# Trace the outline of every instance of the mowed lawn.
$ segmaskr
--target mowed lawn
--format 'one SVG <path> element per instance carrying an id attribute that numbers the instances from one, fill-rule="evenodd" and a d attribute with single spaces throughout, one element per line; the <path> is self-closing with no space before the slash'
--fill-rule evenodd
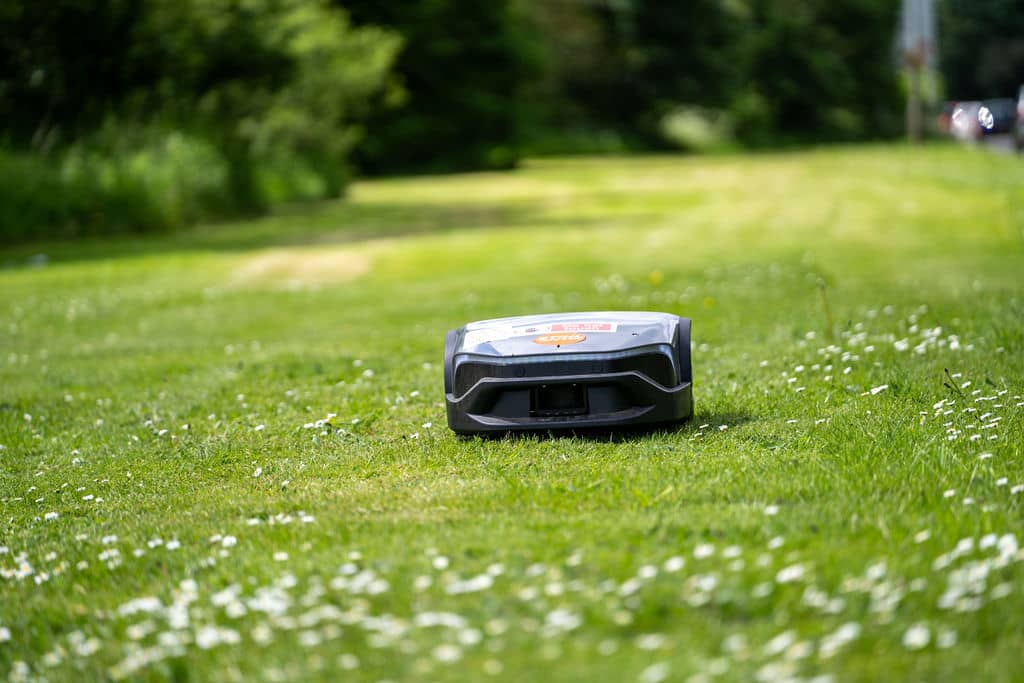
<path id="1" fill-rule="evenodd" d="M 206 227 L 178 236 L 38 246 L 0 252 L 0 486 L 0 677 L 14 680 L 521 681 L 1021 680 L 1024 621 L 1024 168 L 1019 158 L 941 147 L 865 147 L 754 156 L 609 158 L 537 161 L 515 172 L 360 182 L 347 201 L 291 210 L 261 221 Z M 571 310 L 659 310 L 693 318 L 696 417 L 680 429 L 614 438 L 459 439 L 446 429 L 440 369 L 444 332 L 472 319 Z"/>

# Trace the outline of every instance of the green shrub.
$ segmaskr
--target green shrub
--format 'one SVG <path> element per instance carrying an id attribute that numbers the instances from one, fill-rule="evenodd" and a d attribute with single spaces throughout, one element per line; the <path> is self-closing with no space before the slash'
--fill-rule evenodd
<path id="1" fill-rule="evenodd" d="M 401 34 L 405 43 L 394 66 L 401 89 L 384 98 L 368 119 L 368 133 L 355 152 L 361 168 L 370 173 L 407 172 L 439 172 L 479 168 L 510 168 L 519 160 L 526 105 L 524 86 L 535 70 L 533 43 L 517 0 L 432 0 L 428 2 L 382 2 L 378 0 L 335 0 L 350 13 L 355 23 L 385 26 Z"/>
<path id="2" fill-rule="evenodd" d="M 99 4 L 68 0 L 40 3 L 11 0 L 0 13 L 0 121 L 0 138 L 8 147 L 0 163 L 0 240 L 9 241 L 113 232 L 165 230 L 213 216 L 262 212 L 274 201 L 342 195 L 350 179 L 348 156 L 362 133 L 358 122 L 385 83 L 402 40 L 396 34 L 373 27 L 351 28 L 345 11 L 324 0 L 179 0 L 120 0 Z"/>
<path id="3" fill-rule="evenodd" d="M 68 196 L 59 173 L 38 157 L 22 157 L 0 150 L 0 239 L 9 242 L 30 239 L 39 225 L 66 224 L 69 215 Z"/>
<path id="4" fill-rule="evenodd" d="M 0 240 L 7 243 L 47 238 L 66 238 L 97 234 L 159 232 L 201 220 L 225 215 L 230 208 L 226 164 L 214 146 L 200 139 L 179 133 L 110 124 L 99 133 L 52 157 L 0 151 Z"/>
<path id="5" fill-rule="evenodd" d="M 151 208 L 147 217 L 155 226 L 137 225 L 133 231 L 149 232 L 226 214 L 231 209 L 227 191 L 227 164 L 215 146 L 201 138 L 178 131 L 135 127 L 128 124 L 119 125 L 111 123 L 98 134 L 74 146 L 65 153 L 60 165 L 62 178 L 70 185 L 94 184 L 96 194 L 103 197 L 120 194 L 123 188 L 133 188 L 148 198 Z M 124 225 L 124 220 L 113 219 L 114 225 Z M 130 220 L 136 220 L 142 216 L 133 216 Z"/>
<path id="6" fill-rule="evenodd" d="M 84 172 L 67 176 L 61 172 L 59 165 L 40 157 L 15 154 L 0 150 L 0 242 L 9 243 L 29 241 L 46 238 L 68 238 L 100 233 L 163 229 L 167 228 L 151 195 L 140 182 L 123 175 L 110 179 Z"/>

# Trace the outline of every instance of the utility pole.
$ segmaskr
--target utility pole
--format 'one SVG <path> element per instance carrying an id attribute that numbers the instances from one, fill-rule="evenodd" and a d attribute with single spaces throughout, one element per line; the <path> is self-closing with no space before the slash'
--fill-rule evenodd
<path id="1" fill-rule="evenodd" d="M 922 137 L 922 110 L 921 85 L 923 66 L 923 56 L 918 52 L 905 52 L 904 61 L 907 73 L 906 129 L 908 141 L 913 144 L 920 144 Z"/>
<path id="2" fill-rule="evenodd" d="M 901 46 L 907 78 L 906 124 L 908 141 L 913 144 L 921 142 L 923 127 L 922 102 L 922 77 L 927 67 L 935 67 L 935 38 L 936 30 L 934 6 L 934 0 L 903 0 L 901 23 Z"/>

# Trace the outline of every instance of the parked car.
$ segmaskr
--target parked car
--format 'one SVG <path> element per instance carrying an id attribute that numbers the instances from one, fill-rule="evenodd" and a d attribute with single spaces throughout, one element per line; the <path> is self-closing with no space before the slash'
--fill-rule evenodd
<path id="1" fill-rule="evenodd" d="M 1014 133 L 1018 126 L 1020 103 L 1009 98 L 994 98 L 981 101 L 970 101 L 956 102 L 953 106 L 949 121 L 949 132 L 959 140 L 979 140 L 990 135 Z"/>
<path id="2" fill-rule="evenodd" d="M 950 119 L 950 132 L 956 138 L 963 141 L 979 139 L 982 135 L 979 117 L 981 103 L 977 101 L 955 102 Z"/>
<path id="3" fill-rule="evenodd" d="M 1018 152 L 1024 151 L 1024 85 L 1022 85 L 1019 90 L 1016 111 L 1016 122 L 1014 128 L 1014 139 L 1016 148 Z"/>
<path id="4" fill-rule="evenodd" d="M 1005 134 L 1014 132 L 1016 126 L 1018 114 L 1018 102 L 1008 98 L 997 98 L 982 101 L 978 111 L 978 119 L 981 135 Z"/>

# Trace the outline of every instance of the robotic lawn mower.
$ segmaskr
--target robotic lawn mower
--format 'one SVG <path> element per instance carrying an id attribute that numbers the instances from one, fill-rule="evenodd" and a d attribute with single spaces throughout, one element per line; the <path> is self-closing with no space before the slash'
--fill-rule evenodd
<path id="1" fill-rule="evenodd" d="M 460 434 L 586 429 L 605 429 L 655 425 L 682 421 L 692 416 L 692 372 L 690 354 L 690 320 L 669 314 L 648 312 L 594 312 L 514 317 L 474 322 L 448 332 L 445 345 L 444 378 L 449 428 Z"/>

